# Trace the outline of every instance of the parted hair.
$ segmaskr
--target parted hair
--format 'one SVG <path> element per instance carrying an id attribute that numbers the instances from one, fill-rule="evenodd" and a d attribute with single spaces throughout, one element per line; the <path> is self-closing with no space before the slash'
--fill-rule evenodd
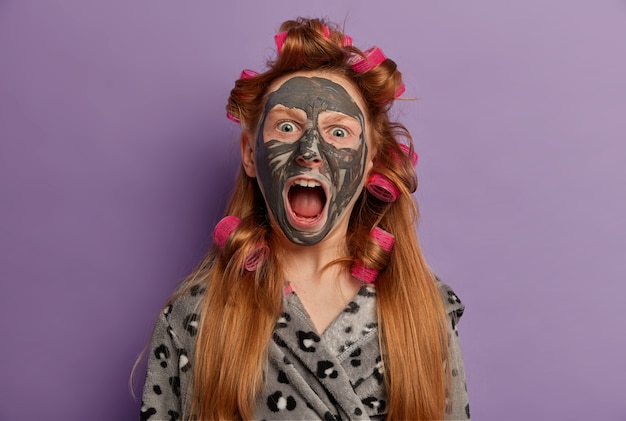
<path id="1" fill-rule="evenodd" d="M 284 22 L 279 29 L 287 35 L 277 57 L 268 62 L 266 72 L 237 80 L 228 100 L 227 112 L 240 121 L 244 129 L 255 129 L 260 119 L 268 88 L 276 79 L 297 71 L 310 70 L 328 71 L 341 75 L 355 85 L 363 98 L 370 123 L 370 139 L 376 153 L 373 170 L 386 175 L 400 190 L 400 197 L 392 203 L 381 202 L 364 189 L 351 214 L 347 239 L 349 255 L 333 262 L 348 269 L 357 260 L 374 269 L 380 270 L 376 283 L 381 353 L 385 368 L 385 385 L 388 396 L 388 419 L 409 420 L 438 420 L 443 418 L 448 375 L 445 370 L 447 350 L 446 316 L 442 300 L 419 246 L 415 230 L 418 212 L 411 194 L 418 188 L 413 162 L 400 149 L 400 141 L 412 147 L 411 135 L 403 125 L 390 121 L 388 113 L 403 80 L 394 60 L 386 59 L 379 65 L 359 74 L 350 67 L 354 57 L 364 57 L 364 53 L 351 45 L 344 45 L 344 33 L 324 20 L 301 18 Z M 193 420 L 253 419 L 255 400 L 263 385 L 263 371 L 274 326 L 281 310 L 284 283 L 277 239 L 269 222 L 265 203 L 256 181 L 240 169 L 226 214 L 239 217 L 242 221 L 221 251 L 214 245 L 183 285 L 200 285 L 206 288 L 193 358 L 192 398 L 190 412 Z M 246 256 L 259 242 L 266 242 L 271 250 L 268 259 L 255 271 L 249 272 L 243 269 Z M 380 227 L 395 236 L 395 247 L 387 253 L 369 236 L 373 227 Z"/>

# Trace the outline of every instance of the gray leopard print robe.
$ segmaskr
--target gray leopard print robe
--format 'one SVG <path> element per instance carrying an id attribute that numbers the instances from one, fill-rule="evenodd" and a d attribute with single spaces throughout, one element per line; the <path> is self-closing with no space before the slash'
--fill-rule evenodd
<path id="1" fill-rule="evenodd" d="M 384 372 L 378 342 L 375 287 L 364 285 L 344 310 L 321 335 L 317 333 L 296 294 L 292 292 L 284 296 L 282 313 L 277 322 L 269 352 L 269 361 L 265 371 L 265 388 L 257 400 L 255 418 L 259 420 L 370 420 L 385 419 L 387 409 L 386 396 L 383 381 Z M 188 415 L 185 411 L 190 402 L 191 361 L 199 317 L 198 310 L 203 294 L 201 288 L 195 287 L 162 310 L 156 323 L 153 334 L 141 410 L 141 421 L 187 420 Z M 450 287 L 436 280 L 450 318 L 449 334 L 450 342 L 450 370 L 453 381 L 446 407 L 446 420 L 469 420 L 469 408 L 462 360 L 458 344 L 457 323 L 465 308 Z"/>

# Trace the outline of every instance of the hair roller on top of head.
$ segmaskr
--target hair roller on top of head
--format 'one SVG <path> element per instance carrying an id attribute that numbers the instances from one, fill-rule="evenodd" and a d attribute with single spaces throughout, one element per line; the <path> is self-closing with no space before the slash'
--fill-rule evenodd
<path id="1" fill-rule="evenodd" d="M 239 225 L 241 221 L 238 217 L 230 215 L 223 218 L 215 227 L 213 233 L 214 243 L 223 251 L 228 240 Z M 244 265 L 244 269 L 251 272 L 257 269 L 266 259 L 269 253 L 269 247 L 265 244 L 257 244 L 248 254 L 245 259 Z"/>
<path id="2" fill-rule="evenodd" d="M 251 79 L 259 75 L 259 72 L 249 69 L 242 69 L 240 76 L 239 74 L 239 79 Z M 241 124 L 241 119 L 228 112 L 226 112 L 226 118 L 237 123 Z"/>
<path id="3" fill-rule="evenodd" d="M 362 73 L 370 70 L 376 67 L 382 63 L 386 58 L 382 50 L 378 47 L 374 46 L 367 49 L 363 52 L 365 57 L 355 55 L 352 60 L 351 65 L 352 70 L 358 73 Z"/>
<path id="4" fill-rule="evenodd" d="M 278 54 L 279 53 L 280 54 L 282 50 L 283 45 L 287 37 L 288 33 L 288 31 L 284 31 L 275 35 L 274 38 Z M 330 30 L 328 26 L 327 25 L 323 25 L 323 33 L 325 38 L 329 38 L 330 34 Z M 350 41 L 351 43 L 351 38 Z"/>
<path id="5" fill-rule="evenodd" d="M 255 77 L 259 75 L 260 74 L 256 71 L 249 69 L 243 69 L 240 75 L 240 79 L 250 79 Z M 226 112 L 226 117 L 230 120 L 236 123 L 241 123 L 241 120 L 237 117 L 229 112 Z"/>
<path id="6" fill-rule="evenodd" d="M 280 53 L 283 45 L 288 33 L 287 31 L 283 31 L 283 32 L 278 33 L 274 36 L 277 52 Z"/>
<path id="7" fill-rule="evenodd" d="M 331 63 L 338 68 L 347 66 L 357 73 L 357 78 L 364 77 L 357 84 L 365 89 L 364 95 L 369 96 L 369 103 L 377 105 L 370 111 L 376 114 L 386 110 L 393 100 L 399 98 L 405 91 L 405 86 L 393 60 L 388 59 L 380 47 L 374 46 L 360 52 L 353 47 L 353 39 L 334 26 L 320 19 L 299 19 L 284 22 L 274 37 L 277 54 L 276 58 L 267 62 L 270 68 L 267 72 L 258 73 L 247 69 L 242 73 L 233 92 L 236 99 L 227 106 L 227 118 L 242 125 L 244 121 L 254 124 L 255 118 L 249 118 L 248 112 L 255 107 L 247 102 L 258 103 L 258 98 L 251 94 L 256 86 L 262 87 L 266 85 L 263 81 L 278 69 L 282 71 L 312 70 L 327 66 Z M 241 81 L 259 77 L 257 81 L 247 84 Z M 382 67 L 381 72 L 371 71 L 378 67 Z M 242 94 L 251 98 L 241 98 Z M 393 91 L 389 88 L 393 85 Z"/>

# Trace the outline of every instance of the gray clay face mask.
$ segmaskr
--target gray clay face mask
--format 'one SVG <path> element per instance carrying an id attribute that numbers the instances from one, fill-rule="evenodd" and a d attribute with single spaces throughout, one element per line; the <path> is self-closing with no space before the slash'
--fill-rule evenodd
<path id="1" fill-rule="evenodd" d="M 366 165 L 367 147 L 364 130 L 365 123 L 362 111 L 353 99 L 341 85 L 328 79 L 317 77 L 293 77 L 282 84 L 280 88 L 268 95 L 263 114 L 260 121 L 255 146 L 255 160 L 258 180 L 268 207 L 286 237 L 297 245 L 314 245 L 323 240 L 345 213 L 351 211 L 353 200 L 360 191 Z"/>

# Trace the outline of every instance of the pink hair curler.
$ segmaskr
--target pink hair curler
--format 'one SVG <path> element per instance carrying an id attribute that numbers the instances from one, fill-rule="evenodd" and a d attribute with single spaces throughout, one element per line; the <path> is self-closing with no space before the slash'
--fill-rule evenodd
<path id="1" fill-rule="evenodd" d="M 237 216 L 225 216 L 215 227 L 213 234 L 215 244 L 222 250 L 223 250 L 228 240 L 234 231 L 239 225 L 241 221 Z M 269 254 L 269 247 L 265 244 L 259 244 L 250 251 L 246 257 L 244 264 L 244 269 L 250 272 L 255 271 L 267 258 Z"/>
<path id="2" fill-rule="evenodd" d="M 403 153 L 410 158 L 411 161 L 414 167 L 417 164 L 418 160 L 418 155 L 415 151 L 409 156 L 410 152 L 410 146 L 406 144 L 400 143 L 399 146 Z"/>
<path id="3" fill-rule="evenodd" d="M 355 55 L 352 60 L 351 66 L 352 70 L 358 73 L 362 73 L 370 70 L 376 67 L 382 63 L 386 58 L 386 57 L 382 51 L 379 47 L 371 47 L 363 52 L 365 57 Z"/>
<path id="4" fill-rule="evenodd" d="M 366 266 L 363 262 L 359 260 L 352 265 L 351 272 L 353 276 L 367 283 L 373 283 L 377 278 L 379 271 L 370 267 Z M 374 227 L 370 233 L 370 237 L 384 250 L 389 253 L 393 248 L 395 241 L 395 237 L 390 233 L 378 227 Z"/>
<path id="5" fill-rule="evenodd" d="M 394 95 L 394 98 L 399 98 L 406 90 L 404 83 L 401 83 L 398 87 Z"/>
<path id="6" fill-rule="evenodd" d="M 226 118 L 230 120 L 230 121 L 234 121 L 236 123 L 241 123 L 241 120 L 230 113 L 226 113 Z"/>
<path id="7" fill-rule="evenodd" d="M 236 123 L 241 123 L 240 119 L 231 114 L 232 113 L 227 112 L 226 115 L 227 118 L 232 121 Z"/>
<path id="8" fill-rule="evenodd" d="M 393 202 L 400 196 L 400 191 L 396 185 L 387 177 L 382 174 L 376 172 L 371 175 L 366 187 L 370 193 L 380 200 L 389 203 Z"/>
<path id="9" fill-rule="evenodd" d="M 230 215 L 232 216 L 227 216 L 222 219 L 218 223 L 215 227 L 213 233 L 214 242 L 219 248 L 223 250 L 228 239 L 232 234 L 237 227 L 241 222 L 240 218 Z"/>
<path id="10" fill-rule="evenodd" d="M 256 246 L 246 257 L 244 264 L 244 269 L 250 272 L 255 271 L 261 264 L 265 262 L 269 254 L 269 248 L 266 244 L 262 244 Z"/>
<path id="11" fill-rule="evenodd" d="M 344 47 L 351 47 L 353 45 L 353 41 L 352 37 L 348 36 L 349 35 L 344 35 Z"/>
<path id="12" fill-rule="evenodd" d="M 252 78 L 258 75 L 259 73 L 253 70 L 249 69 L 243 69 L 240 75 L 240 79 L 247 79 Z M 237 117 L 228 112 L 227 111 L 226 116 L 229 120 L 230 120 L 236 123 L 241 123 L 241 120 Z"/>
<path id="13" fill-rule="evenodd" d="M 353 265 L 351 269 L 351 275 L 360 280 L 369 284 L 374 283 L 378 275 L 379 271 L 364 265 L 361 261 L 356 261 Z"/>
<path id="14" fill-rule="evenodd" d="M 390 252 L 393 248 L 395 241 L 395 237 L 390 233 L 378 227 L 374 227 L 370 233 L 370 235 L 378 245 L 380 245 L 386 252 Z"/>
<path id="15" fill-rule="evenodd" d="M 254 77 L 258 75 L 259 73 L 253 70 L 249 69 L 243 69 L 240 75 L 240 79 L 249 79 Z"/>
<path id="16" fill-rule="evenodd" d="M 278 53 L 280 53 L 282 49 L 282 47 L 287 36 L 287 31 L 285 31 L 279 33 L 274 36 L 276 46 Z"/>
<path id="17" fill-rule="evenodd" d="M 327 25 L 324 25 L 323 27 L 323 31 L 325 38 L 329 38 L 330 34 L 330 31 Z"/>

